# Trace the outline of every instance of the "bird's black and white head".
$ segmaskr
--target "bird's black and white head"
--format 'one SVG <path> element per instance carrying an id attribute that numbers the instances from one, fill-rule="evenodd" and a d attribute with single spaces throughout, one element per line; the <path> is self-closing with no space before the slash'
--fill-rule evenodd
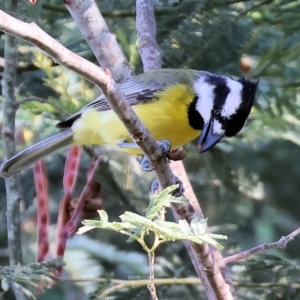
<path id="1" fill-rule="evenodd" d="M 195 113 L 199 113 L 203 121 L 203 126 L 198 145 L 199 152 L 204 152 L 211 148 L 224 137 L 231 137 L 237 134 L 243 127 L 249 115 L 254 102 L 258 81 L 252 81 L 242 78 L 236 80 L 228 76 L 220 76 L 206 72 L 202 72 L 199 78 L 194 84 L 194 89 L 197 95 L 197 99 L 194 107 Z"/>

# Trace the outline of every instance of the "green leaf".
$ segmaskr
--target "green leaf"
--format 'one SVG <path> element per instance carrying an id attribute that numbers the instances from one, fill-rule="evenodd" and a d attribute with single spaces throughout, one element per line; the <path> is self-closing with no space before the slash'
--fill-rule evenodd
<path id="1" fill-rule="evenodd" d="M 170 194 L 176 190 L 179 186 L 178 183 L 177 185 L 173 185 L 168 187 L 162 191 L 158 194 L 155 195 L 150 201 L 147 212 L 146 217 L 146 218 L 151 219 L 153 219 L 157 217 L 159 212 L 165 207 L 169 207 L 170 205 L 170 200 L 172 196 Z"/>

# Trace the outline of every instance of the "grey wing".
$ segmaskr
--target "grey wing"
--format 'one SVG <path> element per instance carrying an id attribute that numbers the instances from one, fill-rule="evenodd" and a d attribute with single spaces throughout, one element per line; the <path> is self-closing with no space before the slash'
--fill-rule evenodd
<path id="1" fill-rule="evenodd" d="M 129 103 L 132 106 L 137 104 L 146 103 L 153 99 L 155 92 L 159 91 L 162 87 L 156 89 L 154 86 L 148 87 L 144 86 L 143 83 L 139 82 L 134 79 L 132 79 L 118 85 L 126 99 Z M 99 95 L 96 99 L 82 107 L 81 110 L 72 115 L 65 120 L 57 124 L 56 127 L 61 128 L 67 128 L 71 127 L 74 121 L 79 118 L 84 111 L 92 108 L 98 111 L 106 111 L 111 109 L 103 95 Z"/>
<path id="2" fill-rule="evenodd" d="M 199 75 L 199 72 L 194 70 L 188 70 L 161 69 L 157 70 L 154 70 L 141 74 L 136 77 L 126 81 L 119 83 L 119 87 L 124 95 L 131 106 L 135 105 L 149 102 L 155 98 L 155 93 L 163 89 L 169 85 L 181 83 L 192 84 L 195 77 Z M 107 103 L 103 95 L 101 95 L 93 101 L 84 106 L 83 106 L 81 110 L 74 114 L 64 121 L 57 124 L 57 127 L 62 128 L 66 128 L 71 127 L 74 121 L 79 118 L 83 111 L 91 108 L 95 109 L 99 111 L 104 111 L 112 109 Z"/>
<path id="3" fill-rule="evenodd" d="M 141 81 L 136 79 L 142 77 L 140 76 L 137 77 L 118 84 L 121 91 L 125 96 L 127 102 L 132 106 L 137 104 L 146 103 L 150 101 L 154 96 L 155 93 L 162 89 L 165 85 L 160 84 L 154 81 Z M 100 95 L 97 99 L 86 105 L 81 109 L 81 112 L 88 108 L 94 108 L 100 111 L 110 110 L 110 108 L 105 99 L 103 95 Z"/>
<path id="4" fill-rule="evenodd" d="M 148 102 L 155 97 L 155 93 L 163 89 L 168 85 L 175 83 L 182 83 L 187 81 L 186 76 L 182 76 L 180 71 L 175 71 L 177 76 L 172 76 L 172 79 L 168 78 L 170 73 L 170 69 L 162 69 L 160 70 L 155 70 L 144 73 L 136 77 L 126 81 L 119 83 L 119 87 L 122 92 L 131 106 L 138 104 L 144 103 Z M 94 108 L 100 111 L 110 110 L 110 108 L 102 94 L 98 98 L 84 106 L 80 111 L 80 113 L 85 110 L 89 108 Z M 174 70 L 172 71 L 173 75 L 174 75 Z M 190 71 L 193 72 L 194 75 L 194 71 Z"/>

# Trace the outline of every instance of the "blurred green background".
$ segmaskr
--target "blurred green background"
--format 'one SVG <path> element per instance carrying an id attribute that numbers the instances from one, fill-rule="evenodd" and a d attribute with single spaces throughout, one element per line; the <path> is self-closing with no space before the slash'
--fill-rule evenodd
<path id="1" fill-rule="evenodd" d="M 194 144 L 186 145 L 188 154 L 184 162 L 190 179 L 209 224 L 215 232 L 227 235 L 229 240 L 222 241 L 224 257 L 263 243 L 275 241 L 299 227 L 300 219 L 300 170 L 299 166 L 300 150 L 300 24 L 299 20 L 300 2 L 279 0 L 251 1 L 217 0 L 208 1 L 178 0 L 156 0 L 155 4 L 157 28 L 157 38 L 163 58 L 163 67 L 190 68 L 237 76 L 245 75 L 260 80 L 256 103 L 246 126 L 238 136 L 222 143 L 207 153 L 199 155 Z M 42 52 L 24 41 L 18 41 L 19 63 L 15 88 L 18 102 L 32 96 L 47 99 L 49 103 L 24 102 L 18 111 L 16 122 L 16 140 L 18 151 L 56 132 L 55 124 L 97 96 L 100 92 L 93 85 L 72 72 L 58 65 Z M 126 237 L 97 229 L 91 233 L 71 238 L 65 255 L 66 267 L 65 277 L 79 277 L 146 278 L 148 273 L 147 256 L 136 243 L 126 243 Z M 232 278 L 235 282 L 240 299 L 300 299 L 299 286 L 289 284 L 299 282 L 300 237 L 298 237 L 285 248 L 266 252 L 247 261 L 241 261 L 229 266 Z M 111 220 L 117 220 L 122 211 L 134 209 L 143 214 L 149 200 L 149 189 L 154 174 L 144 174 L 133 158 L 104 147 L 101 151 L 101 162 L 96 177 L 102 185 L 101 197 Z M 96 64 L 95 58 L 60 0 L 47 1 L 39 0 L 35 6 L 26 1 L 20 1 L 16 17 L 27 22 L 33 21 L 68 48 Z M 142 73 L 142 66 L 137 47 L 137 38 L 135 24 L 135 1 L 97 0 L 98 5 L 136 73 Z M 24 264 L 34 261 L 36 252 L 35 197 L 32 169 L 27 169 L 19 175 L 23 196 L 22 221 Z M 156 267 L 157 277 L 186 277 L 196 275 L 183 243 L 177 242 L 164 245 L 158 250 Z M 46 159 L 49 180 L 50 208 L 52 225 L 50 232 L 53 241 L 59 203 L 63 194 L 62 180 L 65 152 L 61 152 Z M 102 288 L 99 284 L 89 282 L 81 285 L 63 284 L 40 295 L 37 299 L 88 299 L 86 294 Z M 158 286 L 159 299 L 207 299 L 200 286 Z M 113 299 L 151 299 L 145 287 L 115 294 Z M 78 195 L 85 183 L 87 170 L 92 160 L 86 151 L 82 156 L 81 171 L 76 190 Z M 6 227 L 0 226 L 1 265 L 8 265 L 6 247 Z M 6 221 L 5 210 L 6 205 L 4 180 L 0 178 L 0 218 L 3 225 Z M 4 36 L 1 32 L 0 41 L 0 56 L 3 57 Z M 261 287 L 264 282 L 274 283 L 274 287 Z M 1 77 L 4 65 L 0 64 Z"/>

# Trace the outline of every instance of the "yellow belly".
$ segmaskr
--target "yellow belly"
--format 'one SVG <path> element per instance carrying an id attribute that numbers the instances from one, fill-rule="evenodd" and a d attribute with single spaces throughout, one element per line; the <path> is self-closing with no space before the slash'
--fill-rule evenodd
<path id="1" fill-rule="evenodd" d="M 200 130 L 195 130 L 189 125 L 187 112 L 188 110 L 188 105 L 192 102 L 194 95 L 193 91 L 185 85 L 177 85 L 169 88 L 162 93 L 157 95 L 159 99 L 144 104 L 132 106 L 133 110 L 149 130 L 153 136 L 157 141 L 165 139 L 171 142 L 173 148 L 186 144 L 195 139 L 200 134 Z M 74 144 L 79 145 L 106 144 L 116 148 L 121 151 L 134 154 L 139 154 L 143 153 L 139 149 L 125 148 L 120 149 L 116 144 L 119 141 L 123 141 L 132 142 L 125 128 L 113 111 L 108 111 L 98 112 L 93 109 L 88 109 L 82 114 L 81 118 L 76 121 L 72 127 L 74 131 Z"/>

